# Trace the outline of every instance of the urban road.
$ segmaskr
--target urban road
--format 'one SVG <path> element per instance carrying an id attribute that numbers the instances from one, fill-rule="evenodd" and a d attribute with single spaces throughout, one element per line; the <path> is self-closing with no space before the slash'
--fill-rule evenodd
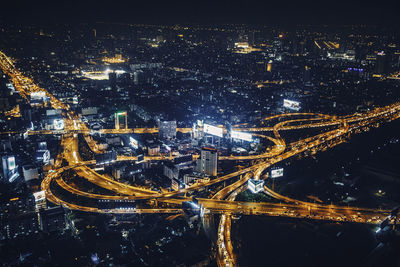
<path id="1" fill-rule="evenodd" d="M 221 214 L 217 240 L 218 251 L 217 262 L 219 266 L 233 266 L 237 265 L 230 236 L 231 218 L 233 214 L 276 216 L 345 222 L 378 224 L 390 216 L 392 210 L 321 204 L 302 201 L 278 194 L 265 185 L 264 192 L 282 203 L 259 203 L 234 201 L 237 193 L 245 189 L 248 179 L 269 179 L 262 176 L 263 172 L 275 164 L 300 154 L 311 154 L 331 148 L 348 140 L 351 135 L 366 131 L 373 127 L 377 127 L 382 123 L 391 121 L 400 117 L 400 102 L 377 108 L 369 112 L 352 114 L 345 116 L 335 116 L 311 113 L 287 113 L 268 117 L 263 120 L 260 127 L 233 128 L 238 131 L 252 132 L 261 138 L 267 138 L 273 145 L 263 153 L 257 155 L 239 156 L 230 155 L 220 156 L 217 160 L 250 160 L 250 166 L 202 183 L 196 183 L 186 188 L 175 191 L 164 189 L 157 190 L 125 184 L 93 170 L 94 161 L 84 161 L 80 158 L 77 134 L 83 134 L 88 145 L 94 153 L 102 153 L 97 144 L 90 136 L 93 132 L 68 105 L 60 101 L 49 92 L 35 84 L 31 78 L 24 76 L 4 53 L 0 52 L 0 67 L 5 74 L 9 76 L 14 87 L 29 104 L 31 92 L 44 92 L 49 99 L 52 109 L 62 109 L 65 123 L 65 130 L 57 131 L 42 130 L 26 132 L 30 134 L 56 134 L 62 136 L 62 152 L 57 157 L 52 169 L 48 171 L 41 185 L 48 201 L 72 210 L 99 213 L 132 214 L 137 213 L 147 214 L 154 213 L 177 214 L 182 212 L 182 202 L 193 200 L 185 196 L 188 192 L 193 194 L 210 186 L 237 178 L 235 182 L 223 188 L 210 198 L 198 198 L 199 208 L 202 214 Z M 289 143 L 285 142 L 279 132 L 302 129 L 319 128 L 325 132 Z M 146 204 L 142 207 L 108 209 L 89 204 L 88 199 L 96 201 L 102 200 L 115 201 L 135 201 Z M 67 171 L 72 171 L 78 176 L 101 188 L 107 189 L 110 194 L 91 193 L 77 187 L 72 178 L 67 175 Z M 158 128 L 136 128 L 134 129 L 103 129 L 99 131 L 104 134 L 151 133 L 158 133 Z M 173 160 L 174 155 L 146 156 L 143 161 Z M 118 156 L 117 161 L 137 161 L 137 157 Z M 177 128 L 178 132 L 189 133 L 192 128 Z M 275 120 L 282 120 L 274 125 L 265 126 Z M 17 134 L 20 132 L 9 132 L 5 131 L 0 134 Z M 272 133 L 273 137 L 262 134 Z M 67 196 L 59 192 L 69 192 Z M 14 110 L 8 114 L 15 114 Z M 195 159 L 199 156 L 193 155 Z"/>

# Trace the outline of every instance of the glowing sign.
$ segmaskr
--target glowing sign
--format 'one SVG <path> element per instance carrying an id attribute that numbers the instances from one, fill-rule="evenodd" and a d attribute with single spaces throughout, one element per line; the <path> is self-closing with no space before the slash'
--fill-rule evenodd
<path id="1" fill-rule="evenodd" d="M 204 133 L 206 133 L 220 137 L 224 136 L 223 135 L 223 129 L 218 127 L 207 124 L 204 124 L 204 128 L 203 129 Z"/>
<path id="2" fill-rule="evenodd" d="M 131 137 L 129 137 L 129 142 L 130 146 L 131 146 L 136 149 L 138 149 L 138 141 Z"/>
<path id="3" fill-rule="evenodd" d="M 45 191 L 40 191 L 33 193 L 34 199 L 35 197 L 35 202 L 39 202 L 44 200 L 46 197 L 45 195 Z"/>
<path id="4" fill-rule="evenodd" d="M 235 131 L 231 131 L 231 137 L 235 139 L 243 140 L 245 141 L 252 142 L 252 135 L 248 133 Z"/>
<path id="5" fill-rule="evenodd" d="M 81 72 L 83 77 L 93 80 L 108 80 L 109 78 L 109 73 L 115 72 L 118 75 L 125 73 L 125 71 L 123 70 L 117 70 L 113 71 L 109 69 L 107 69 L 103 71 L 99 71 L 93 70 L 95 71 L 86 70 L 82 70 Z"/>
<path id="6" fill-rule="evenodd" d="M 11 156 L 7 158 L 7 162 L 9 171 L 10 171 L 14 170 L 16 166 L 15 163 L 15 157 L 13 156 Z"/>
<path id="7" fill-rule="evenodd" d="M 299 109 L 300 111 L 300 102 L 290 100 L 286 99 L 284 99 L 283 106 L 286 108 L 298 111 Z"/>
<path id="8" fill-rule="evenodd" d="M 273 178 L 282 177 L 283 175 L 283 173 L 284 169 L 282 168 L 278 168 L 280 169 L 275 169 L 271 170 L 271 173 L 270 177 Z"/>
<path id="9" fill-rule="evenodd" d="M 16 173 L 13 173 L 9 179 L 10 184 L 11 183 L 16 179 L 19 177 L 19 173 L 18 172 L 14 172 Z"/>
<path id="10" fill-rule="evenodd" d="M 354 71 L 363 72 L 363 69 L 361 68 L 349 68 L 346 70 L 350 71 Z"/>
<path id="11" fill-rule="evenodd" d="M 54 129 L 56 130 L 60 130 L 64 129 L 64 120 L 62 119 L 55 119 L 53 122 Z"/>
<path id="12" fill-rule="evenodd" d="M 46 97 L 46 92 L 44 91 L 40 91 L 36 92 L 31 92 L 30 95 L 32 99 L 42 99 Z"/>
<path id="13" fill-rule="evenodd" d="M 248 48 L 249 46 L 248 42 L 237 42 L 236 44 L 235 42 L 235 47 L 242 48 Z"/>

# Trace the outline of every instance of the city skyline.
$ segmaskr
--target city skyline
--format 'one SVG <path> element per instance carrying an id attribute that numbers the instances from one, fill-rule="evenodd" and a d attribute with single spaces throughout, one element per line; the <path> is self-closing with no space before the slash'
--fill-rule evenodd
<path id="1" fill-rule="evenodd" d="M 256 266 L 264 264 L 266 255 L 273 266 L 377 266 L 394 264 L 398 261 L 400 192 L 399 183 L 400 77 L 400 36 L 394 31 L 376 26 L 328 26 L 322 25 L 287 27 L 234 24 L 214 25 L 165 25 L 93 22 L 58 25 L 13 24 L 0 25 L 0 152 L 1 160 L 0 183 L 0 260 L 7 265 L 38 265 L 209 266 Z M 333 253 L 337 256 L 329 262 L 325 258 Z"/>

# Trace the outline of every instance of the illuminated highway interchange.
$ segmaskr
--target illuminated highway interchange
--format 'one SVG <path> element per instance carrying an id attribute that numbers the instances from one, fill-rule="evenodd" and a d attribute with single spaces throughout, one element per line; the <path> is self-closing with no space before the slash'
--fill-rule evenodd
<path id="1" fill-rule="evenodd" d="M 235 266 L 236 262 L 230 237 L 231 219 L 233 214 L 277 216 L 357 223 L 379 224 L 388 217 L 392 218 L 390 210 L 313 203 L 297 200 L 274 192 L 272 188 L 264 187 L 266 193 L 282 203 L 259 203 L 234 201 L 237 193 L 246 189 L 246 184 L 251 177 L 255 180 L 268 179 L 263 173 L 281 161 L 301 154 L 325 150 L 347 141 L 354 134 L 366 131 L 371 127 L 377 127 L 381 124 L 400 118 L 400 104 L 396 103 L 366 112 L 345 116 L 336 116 L 308 113 L 288 113 L 264 118 L 263 123 L 281 118 L 281 122 L 269 127 L 234 128 L 234 130 L 253 133 L 272 142 L 272 147 L 265 152 L 257 155 L 239 156 L 219 156 L 218 161 L 251 161 L 250 166 L 234 172 L 214 178 L 207 182 L 199 182 L 186 188 L 172 191 L 165 190 L 157 191 L 146 188 L 128 185 L 96 172 L 93 168 L 96 162 L 81 160 L 77 134 L 83 134 L 93 152 L 101 153 L 95 141 L 89 137 L 92 131 L 69 106 L 63 103 L 18 71 L 7 56 L 1 52 L 0 57 L 1 70 L 10 77 L 14 86 L 28 102 L 31 93 L 45 91 L 53 109 L 62 109 L 66 128 L 59 130 L 29 131 L 28 135 L 57 134 L 62 136 L 62 153 L 58 154 L 54 166 L 47 174 L 41 185 L 48 201 L 72 210 L 100 213 L 164 213 L 177 214 L 182 213 L 182 202 L 191 202 L 197 191 L 212 185 L 224 182 L 230 184 L 217 192 L 211 199 L 198 197 L 194 209 L 199 209 L 205 221 L 210 214 L 221 214 L 218 230 L 218 266 Z M 72 179 L 65 180 L 65 173 L 71 172 L 114 194 L 99 194 L 87 192 L 75 187 Z M 289 143 L 281 137 L 280 132 L 309 128 L 327 129 L 319 134 Z M 158 128 L 137 128 L 135 129 L 100 129 L 103 134 L 156 133 Z M 124 208 L 101 208 L 94 204 L 102 201 L 135 203 L 135 206 Z M 143 161 L 173 160 L 174 156 L 146 156 Z M 117 161 L 137 161 L 138 157 L 118 156 Z M 178 128 L 177 130 L 188 134 L 192 128 Z M 186 196 L 191 192 L 191 197 Z"/>
<path id="2" fill-rule="evenodd" d="M 400 101 L 345 115 L 337 115 L 305 112 L 301 112 L 296 101 L 284 100 L 285 112 L 260 118 L 257 123 L 244 122 L 230 127 L 223 125 L 211 125 L 201 122 L 189 128 L 183 123 L 174 124 L 177 133 L 193 136 L 199 134 L 206 139 L 211 136 L 213 145 L 216 138 L 231 138 L 234 133 L 238 139 L 257 139 L 259 143 L 266 144 L 261 152 L 248 154 L 232 153 L 218 154 L 217 159 L 218 164 L 235 164 L 235 170 L 219 172 L 215 175 L 209 175 L 188 183 L 183 186 L 171 187 L 154 186 L 124 182 L 104 172 L 104 165 L 120 164 L 145 164 L 174 162 L 182 157 L 177 153 L 149 153 L 145 155 L 131 155 L 119 154 L 105 163 L 98 160 L 102 155 L 106 155 L 107 151 L 99 142 L 96 136 L 139 136 L 156 135 L 162 131 L 157 127 L 128 127 L 127 111 L 115 113 L 115 127 L 95 129 L 69 104 L 59 99 L 14 66 L 15 60 L 0 51 L 0 69 L 10 80 L 14 89 L 23 99 L 25 103 L 33 105 L 32 99 L 38 95 L 49 100 L 49 108 L 58 112 L 62 116 L 63 126 L 56 129 L 29 129 L 25 131 L 11 130 L 0 131 L 2 136 L 22 135 L 27 136 L 58 136 L 60 141 L 60 147 L 53 163 L 45 170 L 39 193 L 53 206 L 60 206 L 65 209 L 91 214 L 134 215 L 160 214 L 168 216 L 169 221 L 184 215 L 192 228 L 191 219 L 196 216 L 206 233 L 211 232 L 217 215 L 219 219 L 216 229 L 215 258 L 218 266 L 238 266 L 238 260 L 231 237 L 232 225 L 238 216 L 263 216 L 287 218 L 326 222 L 377 225 L 377 233 L 387 226 L 395 228 L 399 221 L 398 216 L 399 208 L 394 206 L 389 209 L 377 207 L 374 208 L 350 205 L 345 206 L 323 202 L 316 196 L 311 196 L 308 202 L 276 191 L 273 185 L 276 178 L 272 173 L 281 171 L 284 162 L 313 156 L 345 143 L 351 142 L 352 136 L 365 133 L 400 118 Z M 256 185 L 261 185 L 257 192 L 262 192 L 273 201 L 256 202 L 235 200 L 241 193 Z M 81 71 L 83 79 L 96 80 L 111 79 L 110 69 L 104 72 L 94 71 Z M 218 151 L 218 146 L 202 148 L 201 152 L 191 150 L 190 161 L 203 162 L 203 153 Z M 235 44 L 234 53 L 245 54 L 262 50 L 240 42 Z M 109 64 L 121 64 L 128 61 L 118 54 L 114 57 L 103 57 L 102 62 Z M 338 49 L 339 43 L 315 41 L 315 47 L 325 46 L 331 50 Z M 21 117 L 20 107 L 16 106 L 3 114 L 7 117 Z M 262 88 L 271 84 L 282 84 L 291 80 L 258 82 L 255 86 Z M 386 77 L 380 76 L 376 79 L 398 79 L 398 72 Z M 174 67 L 169 69 L 179 73 L 190 71 Z M 163 41 L 152 41 L 149 46 L 158 47 Z M 92 159 L 87 159 L 87 149 L 94 155 Z"/>

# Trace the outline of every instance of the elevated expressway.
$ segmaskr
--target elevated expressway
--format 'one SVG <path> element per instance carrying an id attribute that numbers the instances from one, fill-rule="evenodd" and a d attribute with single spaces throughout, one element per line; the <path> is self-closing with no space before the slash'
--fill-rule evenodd
<path id="1" fill-rule="evenodd" d="M 251 160 L 255 163 L 248 167 L 216 178 L 204 183 L 198 183 L 181 190 L 169 192 L 163 189 L 158 191 L 122 183 L 100 174 L 90 168 L 94 161 L 85 162 L 80 158 L 76 133 L 83 133 L 91 149 L 96 153 L 102 152 L 96 148 L 96 144 L 88 135 L 92 132 L 69 107 L 55 98 L 52 94 L 36 85 L 31 79 L 24 76 L 14 66 L 7 56 L 0 52 L 0 67 L 10 78 L 16 90 L 28 101 L 32 92 L 44 92 L 49 97 L 52 108 L 64 110 L 65 127 L 64 131 L 32 131 L 27 134 L 61 134 L 63 151 L 57 158 L 53 170 L 49 171 L 42 183 L 41 187 L 46 193 L 46 198 L 57 205 L 62 205 L 68 209 L 102 213 L 178 213 L 183 212 L 179 205 L 192 198 L 185 197 L 186 193 L 195 192 L 204 188 L 236 178 L 241 177 L 215 194 L 211 199 L 205 198 L 198 199 L 205 213 L 211 213 L 222 214 L 219 229 L 219 255 L 225 255 L 227 260 L 217 261 L 221 265 L 235 265 L 235 259 L 229 235 L 232 214 L 261 215 L 363 223 L 379 223 L 390 214 L 390 210 L 386 210 L 311 203 L 297 200 L 281 195 L 266 187 L 265 191 L 271 196 L 286 203 L 258 203 L 233 201 L 236 194 L 245 189 L 246 183 L 251 177 L 259 179 L 264 171 L 277 163 L 303 153 L 322 151 L 346 141 L 350 135 L 368 130 L 372 126 L 377 127 L 380 123 L 390 121 L 400 117 L 400 103 L 396 103 L 361 114 L 354 114 L 341 117 L 321 114 L 307 113 L 295 113 L 281 114 L 265 118 L 261 124 L 267 124 L 275 120 L 283 120 L 272 126 L 267 126 L 248 128 L 234 128 L 238 131 L 256 132 L 254 134 L 270 140 L 274 145 L 263 154 L 243 156 L 221 156 L 218 160 Z M 104 209 L 79 203 L 73 203 L 53 191 L 54 187 L 58 187 L 78 197 L 96 200 L 125 201 L 123 200 L 152 202 L 155 198 L 157 203 L 163 203 L 167 206 L 178 206 L 177 208 L 159 208 L 155 206 L 149 208 L 117 209 Z M 108 190 L 114 194 L 89 193 L 64 180 L 63 173 L 68 170 L 72 170 L 80 177 L 97 186 Z M 279 131 L 299 130 L 308 128 L 329 128 L 325 132 L 286 144 Z M 156 133 L 158 128 L 137 128 L 124 130 L 104 129 L 100 132 L 117 134 L 132 133 Z M 172 156 L 157 156 L 155 157 L 145 157 L 146 161 L 171 160 Z M 119 161 L 137 160 L 137 157 L 130 157 L 118 156 Z M 181 128 L 177 130 L 186 133 L 190 132 L 191 128 Z M 258 133 L 272 132 L 273 137 Z M 62 167 L 62 159 L 67 160 L 67 165 Z M 12 134 L 16 132 L 2 132 L 6 134 Z"/>
<path id="2" fill-rule="evenodd" d="M 69 164 L 78 165 L 74 169 L 80 174 L 95 184 L 125 196 L 99 196 L 74 190 L 74 193 L 100 198 L 124 199 L 127 195 L 131 199 L 149 199 L 156 198 L 163 201 L 170 202 L 168 199 L 218 183 L 228 180 L 241 175 L 261 169 L 266 169 L 276 163 L 308 150 L 332 146 L 343 142 L 340 138 L 362 127 L 367 127 L 372 124 L 385 120 L 398 119 L 400 106 L 398 103 L 388 106 L 363 114 L 357 114 L 343 117 L 339 117 L 321 114 L 305 113 L 296 113 L 282 114 L 266 118 L 265 121 L 287 117 L 303 116 L 308 118 L 297 119 L 280 122 L 271 127 L 249 128 L 240 128 L 236 130 L 253 131 L 273 131 L 274 138 L 268 137 L 275 144 L 270 151 L 260 155 L 240 156 L 229 156 L 221 157 L 220 160 L 260 160 L 260 162 L 242 170 L 218 177 L 206 183 L 194 185 L 179 191 L 162 193 L 121 183 L 97 173 L 86 165 L 94 162 L 82 163 L 78 156 L 77 145 L 71 145 L 76 141 L 71 133 L 80 132 L 86 133 L 90 131 L 74 112 L 69 111 L 69 106 L 62 103 L 45 90 L 35 85 L 31 79 L 25 77 L 13 66 L 11 62 L 4 54 L 0 52 L 0 66 L 4 72 L 10 76 L 15 88 L 28 100 L 28 96 L 32 92 L 45 91 L 53 108 L 67 111 L 66 122 L 66 127 L 63 139 L 69 140 L 64 143 L 65 148 L 62 156 L 68 159 Z M 294 142 L 288 145 L 291 149 L 287 151 L 286 144 L 278 132 L 281 130 L 299 129 L 332 126 L 338 124 L 338 128 L 318 135 Z M 55 175 L 48 175 L 41 186 L 50 194 L 47 180 L 54 179 L 58 181 L 62 179 L 56 179 Z M 203 200 L 205 208 L 209 208 L 216 211 L 216 207 Z M 147 160 L 165 160 L 167 157 L 148 157 Z M 156 127 L 148 130 L 142 129 L 137 132 L 157 132 Z M 119 157 L 119 160 L 136 160 L 136 157 Z M 66 189 L 71 190 L 71 186 Z M 61 173 L 57 171 L 52 173 Z M 225 190 L 229 191 L 230 187 Z M 184 132 L 186 128 L 182 128 Z"/>

